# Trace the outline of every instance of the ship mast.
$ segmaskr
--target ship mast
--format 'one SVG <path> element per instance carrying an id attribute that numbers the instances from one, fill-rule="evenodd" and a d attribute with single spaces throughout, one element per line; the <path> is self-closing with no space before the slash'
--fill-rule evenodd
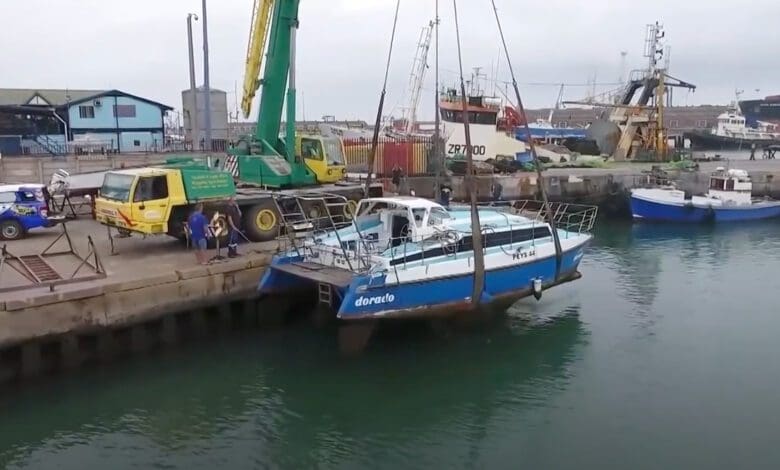
<path id="1" fill-rule="evenodd" d="M 481 227 L 477 205 L 477 191 L 475 173 L 473 163 L 473 149 L 471 143 L 468 106 L 463 72 L 461 46 L 458 18 L 457 1 L 453 0 L 454 18 L 456 33 L 460 80 L 462 111 L 466 149 L 466 178 L 470 202 L 472 245 L 474 260 L 474 277 L 471 303 L 475 306 L 479 304 L 484 291 L 484 258 Z"/>

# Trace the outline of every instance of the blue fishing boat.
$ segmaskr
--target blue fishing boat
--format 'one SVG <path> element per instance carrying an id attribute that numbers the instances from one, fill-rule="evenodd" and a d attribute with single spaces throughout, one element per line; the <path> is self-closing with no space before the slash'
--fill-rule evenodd
<path id="1" fill-rule="evenodd" d="M 474 279 L 474 256 L 469 207 L 447 208 L 425 199 L 412 197 L 365 198 L 359 204 L 355 216 L 351 221 L 321 230 L 311 230 L 304 236 L 288 236 L 291 246 L 277 254 L 258 285 L 260 294 L 288 293 L 296 295 L 306 290 L 316 292 L 321 303 L 328 304 L 341 320 L 423 317 L 434 315 L 450 315 L 474 308 L 471 298 Z M 528 201 L 514 201 L 498 207 L 479 207 L 485 267 L 484 288 L 476 308 L 510 304 L 518 299 L 531 295 L 541 296 L 543 290 L 580 278 L 578 266 L 588 243 L 597 211 L 596 207 L 562 204 L 550 205 L 555 217 L 559 251 L 549 224 L 545 220 L 544 204 Z M 318 222 L 305 223 L 299 220 L 292 225 L 318 227 Z M 312 207 L 311 200 L 299 207 Z"/>
<path id="2" fill-rule="evenodd" d="M 752 181 L 745 170 L 719 168 L 711 175 L 709 190 L 704 196 L 698 196 L 673 188 L 641 188 L 632 190 L 630 200 L 633 218 L 642 221 L 684 222 L 691 223 L 718 222 L 731 222 L 766 219 L 780 216 L 780 201 L 764 198 L 752 198 Z"/>

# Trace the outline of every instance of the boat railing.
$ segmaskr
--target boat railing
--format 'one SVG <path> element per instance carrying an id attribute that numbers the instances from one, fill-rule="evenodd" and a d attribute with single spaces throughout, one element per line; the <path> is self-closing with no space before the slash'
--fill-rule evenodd
<path id="1" fill-rule="evenodd" d="M 479 204 L 480 208 L 493 208 L 500 212 L 513 215 L 519 215 L 543 223 L 549 222 L 548 214 L 552 213 L 553 219 L 556 229 L 563 230 L 568 234 L 577 235 L 591 232 L 595 223 L 598 213 L 598 207 L 593 205 L 558 202 L 548 202 L 546 205 L 543 201 L 527 199 L 522 200 L 496 201 Z"/>
<path id="2" fill-rule="evenodd" d="M 282 194 L 274 196 L 276 207 L 281 218 L 283 230 L 278 238 L 281 251 L 294 251 L 300 256 L 307 254 L 317 256 L 322 247 L 315 241 L 329 234 L 335 234 L 341 250 L 341 259 L 349 270 L 354 271 L 368 269 L 370 265 L 365 255 L 368 251 L 364 245 L 359 227 L 354 223 L 355 203 L 341 195 L 316 192 L 318 193 L 288 195 Z M 341 240 L 340 229 L 353 226 L 359 239 L 346 242 Z M 355 249 L 349 249 L 351 241 L 358 245 Z M 335 247 L 329 246 L 326 251 L 332 252 Z M 356 251 L 359 256 L 349 256 Z"/>

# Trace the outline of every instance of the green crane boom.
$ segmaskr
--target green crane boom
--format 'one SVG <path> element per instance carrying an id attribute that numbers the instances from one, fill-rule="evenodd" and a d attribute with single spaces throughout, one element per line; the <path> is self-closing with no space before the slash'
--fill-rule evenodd
<path id="1" fill-rule="evenodd" d="M 246 117 L 249 113 L 255 92 L 261 86 L 260 106 L 255 132 L 249 145 L 238 146 L 231 154 L 239 156 L 238 165 L 242 178 L 272 187 L 289 187 L 310 185 L 316 182 L 315 176 L 296 155 L 295 116 L 296 105 L 295 94 L 295 45 L 300 0 L 256 0 L 248 51 L 242 108 Z M 282 113 L 286 100 L 286 127 L 284 140 L 280 138 Z M 264 51 L 266 60 L 263 77 L 259 79 Z M 240 158 L 250 156 L 255 158 Z"/>

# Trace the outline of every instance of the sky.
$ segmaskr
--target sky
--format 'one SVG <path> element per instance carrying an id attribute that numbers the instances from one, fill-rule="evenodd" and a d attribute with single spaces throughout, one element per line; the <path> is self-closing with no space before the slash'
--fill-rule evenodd
<path id="1" fill-rule="evenodd" d="M 651 2 L 603 0 L 496 0 L 521 94 L 527 108 L 548 107 L 555 103 L 560 83 L 565 83 L 564 100 L 584 99 L 595 76 L 598 91 L 609 89 L 621 76 L 621 51 L 626 51 L 626 70 L 646 67 L 647 59 L 643 57 L 646 24 L 660 21 L 666 30 L 665 45 L 670 47 L 670 74 L 698 86 L 696 93 L 675 93 L 675 104 L 726 104 L 734 100 L 736 89 L 743 90 L 742 99 L 780 93 L 780 45 L 776 33 L 780 9 L 779 0 L 756 0 L 746 3 L 717 0 L 655 0 Z M 0 88 L 118 89 L 181 109 L 181 91 L 189 86 L 186 28 L 186 15 L 191 11 L 201 16 L 201 0 L 0 0 Z M 382 85 L 396 0 L 302 0 L 299 15 L 297 74 L 299 118 L 319 119 L 332 114 L 338 119 L 374 119 Z M 228 92 L 228 108 L 235 108 L 237 88 L 239 101 L 253 0 L 208 0 L 210 85 Z M 500 55 L 500 41 L 490 0 L 457 0 L 466 78 L 478 67 L 492 79 L 485 84 L 490 92 L 510 79 L 505 58 Z M 401 114 L 420 31 L 435 15 L 435 0 L 400 0 L 399 19 L 388 81 L 385 114 Z M 452 0 L 440 0 L 440 84 L 455 85 L 459 79 Z M 433 53 L 432 49 L 419 111 L 420 119 L 431 119 L 435 107 Z M 202 21 L 194 22 L 198 84 L 202 83 Z"/>

